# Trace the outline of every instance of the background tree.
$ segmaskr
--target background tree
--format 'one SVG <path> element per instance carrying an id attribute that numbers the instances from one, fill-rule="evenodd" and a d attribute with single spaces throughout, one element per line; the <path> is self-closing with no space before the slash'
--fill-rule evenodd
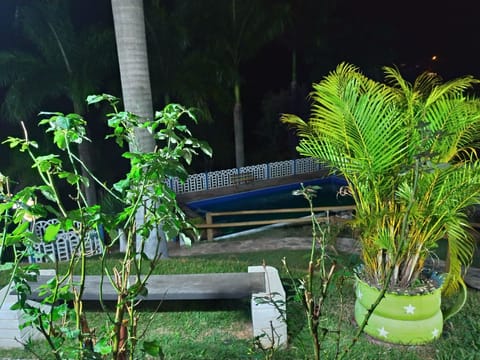
<path id="1" fill-rule="evenodd" d="M 233 115 L 235 151 L 235 161 L 237 168 L 245 165 L 244 136 L 242 110 L 241 75 L 241 65 L 247 60 L 252 58 L 257 52 L 261 48 L 281 32 L 284 19 L 289 7 L 284 3 L 278 2 L 273 4 L 266 1 L 251 0 L 231 1 L 200 0 L 189 6 L 190 14 L 190 24 L 193 31 L 192 38 L 198 48 L 202 48 L 211 65 L 212 75 L 218 82 L 220 86 L 229 88 L 233 105 Z"/>
<path id="2" fill-rule="evenodd" d="M 191 1 L 187 0 L 166 1 L 150 0 L 144 2 L 145 10 L 145 21 L 152 93 L 154 108 L 162 108 L 170 102 L 179 103 L 191 108 L 195 108 L 199 123 L 192 126 L 196 134 L 203 138 L 209 138 L 209 142 L 215 144 L 216 149 L 225 149 L 216 153 L 215 163 L 220 168 L 232 166 L 228 158 L 233 158 L 233 153 L 227 151 L 232 140 L 218 134 L 225 133 L 224 128 L 230 125 L 217 122 L 214 127 L 216 131 L 212 132 L 213 118 L 223 118 L 223 114 L 230 111 L 226 99 L 225 93 L 212 74 L 212 63 L 206 55 L 204 49 L 192 39 L 192 34 L 190 12 Z M 194 172 L 207 171 L 212 169 L 213 163 L 212 158 L 200 154 L 188 168 Z"/>
<path id="3" fill-rule="evenodd" d="M 235 104 L 235 82 L 240 90 L 237 106 L 244 121 L 245 157 L 249 162 L 277 160 L 266 156 L 259 160 L 258 146 L 265 144 L 265 137 L 256 134 L 272 132 L 270 126 L 278 123 L 276 113 L 293 112 L 285 96 L 290 89 L 302 89 L 319 80 L 339 62 L 346 60 L 360 65 L 373 77 L 384 64 L 396 64 L 411 78 L 429 66 L 432 54 L 438 55 L 434 70 L 447 78 L 468 73 L 478 73 L 475 63 L 475 43 L 465 47 L 465 33 L 471 33 L 475 22 L 468 20 L 477 5 L 460 5 L 445 12 L 446 6 L 435 6 L 433 18 L 431 5 L 419 4 L 414 14 L 406 7 L 398 7 L 399 15 L 393 19 L 387 14 L 385 8 L 351 1 L 322 0 L 221 0 L 143 0 L 146 7 L 147 34 L 154 108 L 161 108 L 169 100 L 210 110 L 212 119 L 217 119 L 215 126 L 201 121 L 193 130 L 199 137 L 206 138 L 216 151 L 214 160 L 197 159 L 191 169 L 196 172 L 234 167 L 234 137 L 232 111 Z M 0 47 L 22 49 L 43 61 L 39 50 L 24 39 L 19 39 L 12 25 L 14 17 L 20 25 L 21 12 L 14 12 L 15 6 L 29 7 L 56 3 L 69 8 L 75 30 L 83 31 L 85 24 L 104 23 L 111 29 L 111 6 L 110 1 L 0 0 Z M 29 103 L 38 97 L 29 90 L 59 91 L 58 87 L 48 86 L 58 74 L 52 71 L 46 78 L 29 81 L 21 92 Z M 36 111 L 52 108 L 68 112 L 64 105 L 65 96 L 50 95 Z M 94 170 L 118 175 L 117 169 L 105 165 L 114 163 L 114 155 Z M 274 117 L 257 127 L 261 116 L 263 102 Z M 432 18 L 443 20 L 456 26 L 439 29 L 430 23 Z M 82 61 L 104 62 L 106 52 L 99 52 Z M 280 23 L 280 32 L 265 41 L 272 23 Z M 46 25 L 35 31 L 38 37 L 52 31 Z M 276 8 L 289 7 L 286 18 L 276 13 Z M 116 87 L 100 91 L 119 95 Z M 106 126 L 95 130 L 90 122 L 90 132 L 97 134 L 97 130 L 106 131 Z M 57 23 L 63 20 L 58 10 L 54 9 Z M 16 128 L 9 126 L 1 132 L 10 134 Z M 264 26 L 256 26 L 258 17 L 265 19 Z M 10 68 L 2 65 L 0 71 L 11 74 Z M 89 119 L 99 114 L 90 108 Z M 111 146 L 101 154 L 110 157 Z M 297 98 L 303 100 L 304 94 L 296 90 Z M 103 79 L 106 71 L 102 71 L 97 79 Z M 0 88 L 0 102 L 4 96 L 4 90 Z M 198 119 L 209 118 L 205 112 Z M 256 10 L 247 13 L 251 4 Z M 51 55 L 60 53 L 57 46 Z M 115 71 L 116 62 L 108 67 Z M 36 17 L 41 18 L 43 12 L 37 12 Z M 63 42 L 63 29 L 59 34 Z M 3 163 L 12 162 L 2 158 Z M 127 161 L 121 166 L 129 167 Z M 278 103 L 280 110 L 273 108 Z"/>
<path id="4" fill-rule="evenodd" d="M 53 0 L 49 1 L 41 0 L 18 5 L 15 11 L 15 21 L 25 43 L 23 47 L 12 49 L 0 53 L 0 86 L 6 88 L 5 97 L 1 110 L 3 118 L 12 121 L 36 120 L 36 114 L 43 110 L 48 101 L 59 100 L 68 105 L 62 110 L 73 112 L 85 116 L 87 112 L 85 99 L 89 94 L 100 91 L 104 81 L 112 70 L 113 56 L 113 34 L 112 30 L 82 24 L 75 24 L 72 18 L 70 1 Z M 91 150 L 87 142 L 78 145 L 79 158 L 90 169 L 94 169 L 91 158 Z M 84 188 L 87 201 L 91 205 L 96 203 L 96 193 L 93 181 L 89 181 Z M 82 175 L 87 179 L 91 179 L 90 174 L 83 168 Z"/>
<path id="5" fill-rule="evenodd" d="M 194 107 L 201 111 L 203 119 L 211 121 L 212 117 L 209 105 L 209 99 L 220 97 L 214 78 L 203 76 L 208 72 L 207 63 L 198 50 L 193 46 L 188 29 L 189 24 L 188 13 L 188 5 L 192 2 L 186 1 L 177 1 L 169 3 L 164 1 L 151 0 L 145 2 L 145 19 L 148 53 L 150 68 L 150 74 L 152 89 L 152 96 L 154 108 L 160 108 L 172 102 L 178 102 L 190 107 Z"/>

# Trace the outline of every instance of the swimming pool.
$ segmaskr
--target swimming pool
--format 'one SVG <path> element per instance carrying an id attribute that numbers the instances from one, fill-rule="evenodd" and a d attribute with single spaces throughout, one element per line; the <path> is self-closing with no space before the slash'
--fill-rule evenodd
<path id="1" fill-rule="evenodd" d="M 308 202 L 301 196 L 293 196 L 292 192 L 301 188 L 301 183 L 295 183 L 267 188 L 190 202 L 186 205 L 194 211 L 203 216 L 208 212 L 240 211 L 247 210 L 265 210 L 291 208 L 308 208 Z M 329 206 L 337 206 L 354 205 L 352 197 L 337 196 L 338 190 L 347 184 L 344 179 L 336 176 L 330 176 L 328 177 L 307 181 L 302 184 L 306 186 L 316 185 L 320 187 L 313 201 L 314 207 Z M 292 213 L 272 214 L 248 214 L 231 216 L 225 217 L 221 216 L 215 217 L 215 223 L 230 222 L 234 221 L 238 222 L 245 221 L 278 219 L 300 217 L 308 215 L 308 211 L 302 213 L 296 212 Z M 242 229 L 234 228 L 224 228 L 220 231 L 223 234 L 235 233 L 248 227 L 243 227 Z"/>

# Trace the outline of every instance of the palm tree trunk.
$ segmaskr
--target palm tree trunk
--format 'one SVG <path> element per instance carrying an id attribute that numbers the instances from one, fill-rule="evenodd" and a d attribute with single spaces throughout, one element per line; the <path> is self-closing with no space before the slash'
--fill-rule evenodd
<path id="1" fill-rule="evenodd" d="M 244 167 L 244 149 L 243 126 L 243 120 L 241 103 L 240 94 L 240 86 L 237 81 L 234 88 L 235 96 L 235 102 L 233 114 L 234 126 L 235 153 L 236 168 Z"/>
<path id="2" fill-rule="evenodd" d="M 292 98 L 295 98 L 297 90 L 297 53 L 295 49 L 292 52 L 291 56 L 292 60 L 292 69 L 290 88 L 292 96 Z"/>
<path id="3" fill-rule="evenodd" d="M 88 185 L 83 185 L 83 191 L 85 195 L 87 204 L 90 206 L 97 204 L 96 184 L 93 178 L 88 171 L 93 171 L 93 163 L 91 155 L 92 151 L 90 143 L 86 141 L 84 141 L 78 145 L 78 155 L 84 166 L 82 166 L 81 171 L 82 176 L 88 180 Z M 72 99 L 73 106 L 74 108 L 74 112 L 83 116 L 86 112 L 86 107 L 79 101 L 83 101 L 85 99 L 78 100 Z M 86 136 L 89 137 L 88 130 L 88 123 L 85 128 L 87 132 Z"/>
<path id="4" fill-rule="evenodd" d="M 88 185 L 83 185 L 83 192 L 84 192 L 87 204 L 90 206 L 97 204 L 96 188 L 94 179 L 92 177 L 84 167 L 82 167 L 81 172 L 84 178 L 88 179 Z M 90 143 L 84 141 L 80 144 L 78 144 L 78 148 L 79 158 L 88 169 L 91 172 L 93 168 L 93 162 L 91 156 L 91 150 Z"/>
<path id="5" fill-rule="evenodd" d="M 114 19 L 115 33 L 119 63 L 122 88 L 122 94 L 125 110 L 133 113 L 144 119 L 153 119 L 153 110 L 148 61 L 143 8 L 143 4 L 142 0 L 112 0 L 112 10 Z M 140 150 L 144 152 L 150 152 L 154 150 L 155 144 L 153 137 L 145 130 L 141 129 L 135 129 L 136 140 L 136 144 L 130 144 L 131 150 Z"/>
<path id="6" fill-rule="evenodd" d="M 120 71 L 124 109 L 139 116 L 144 120 L 153 118 L 153 110 L 148 61 L 143 4 L 143 0 L 112 0 L 112 8 Z M 145 243 L 137 237 L 137 249 L 143 249 L 147 257 L 151 259 L 168 256 L 165 236 L 158 236 L 157 229 L 153 229 Z M 136 128 L 135 133 L 136 140 L 134 144 L 129 144 L 131 151 L 153 152 L 155 148 L 155 142 L 151 134 L 144 129 Z M 142 220 L 145 209 L 140 208 L 136 216 L 137 222 Z M 161 237 L 161 244 L 157 242 Z"/>

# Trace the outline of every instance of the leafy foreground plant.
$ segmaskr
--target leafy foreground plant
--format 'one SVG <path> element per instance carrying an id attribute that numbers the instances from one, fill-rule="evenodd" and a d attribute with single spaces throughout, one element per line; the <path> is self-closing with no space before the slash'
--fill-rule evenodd
<path id="1" fill-rule="evenodd" d="M 42 333 L 56 359 L 91 358 L 132 359 L 140 353 L 163 357 L 159 342 L 142 341 L 142 334 L 137 332 L 139 317 L 137 309 L 139 295 L 147 295 L 146 284 L 162 255 L 156 248 L 153 257 L 145 256 L 146 241 L 153 242 L 158 247 L 163 235 L 167 240 L 180 236 L 188 243 L 187 230 L 190 236 L 197 234 L 195 228 L 189 224 L 175 199 L 175 193 L 166 185 L 168 177 L 177 177 L 184 180 L 188 174 L 183 164 L 189 164 L 198 151 L 211 155 L 211 148 L 205 143 L 193 138 L 188 128 L 180 123 L 181 118 L 197 121 L 192 111 L 176 104 L 167 105 L 162 111 L 156 113 L 154 120 L 142 123 L 136 115 L 116 109 L 119 99 L 109 95 L 88 96 L 87 103 L 92 104 L 107 101 L 114 110 L 108 117 L 108 124 L 112 129 L 111 137 L 121 146 L 127 141 L 132 149 L 137 149 L 133 128 L 143 127 L 153 135 L 158 145 L 153 153 L 143 153 L 133 150 L 122 155 L 131 161 L 131 168 L 124 178 L 109 188 L 98 179 L 94 178 L 107 194 L 122 204 L 124 210 L 114 214 L 105 212 L 100 205 L 87 206 L 82 188 L 89 185 L 81 173 L 82 169 L 90 172 L 72 150 L 72 145 L 90 140 L 85 137 L 85 122 L 78 114 L 45 113 L 49 118 L 40 121 L 52 135 L 60 154 L 36 155 L 37 143 L 29 139 L 26 128 L 24 139 L 8 137 L 5 143 L 29 155 L 41 181 L 39 185 L 27 187 L 15 194 L 10 193 L 7 177 L 0 177 L 0 209 L 2 223 L 1 252 L 7 247 L 14 248 L 14 261 L 2 265 L 1 269 L 11 271 L 11 279 L 18 294 L 18 301 L 12 309 L 21 309 L 26 315 L 26 326 L 33 326 Z M 108 317 L 108 323 L 102 328 L 92 329 L 82 301 L 85 284 L 87 255 L 85 241 L 92 231 L 98 232 L 101 226 L 110 236 L 110 243 L 105 243 L 102 253 L 102 281 L 111 283 L 117 294 L 114 314 L 109 313 L 106 305 L 101 301 L 102 307 Z M 60 230 L 77 232 L 80 240 L 66 270 L 62 272 L 57 262 L 53 262 L 56 274 L 41 288 L 42 306 L 32 306 L 27 300 L 30 293 L 29 281 L 40 272 L 37 264 L 20 266 L 21 261 L 32 254 L 32 245 L 38 241 L 53 242 Z M 118 228 L 126 237 L 126 249 L 122 260 L 110 268 L 105 260 L 119 241 Z M 58 219 L 58 224 L 50 225 L 46 230 L 44 240 L 36 237 L 29 222 L 52 217 Z M 59 187 L 68 187 L 69 197 L 74 206 L 67 208 Z M 80 274 L 79 280 L 73 278 L 73 273 Z"/>
<path id="2" fill-rule="evenodd" d="M 357 342 L 371 315 L 380 302 L 384 295 L 387 288 L 385 285 L 366 317 L 364 322 L 359 327 L 355 335 L 350 339 L 342 338 L 342 333 L 340 329 L 341 321 L 335 324 L 336 328 L 329 327 L 329 318 L 334 314 L 327 301 L 332 295 L 335 285 L 339 290 L 344 288 L 346 278 L 344 274 L 337 273 L 337 262 L 327 253 L 328 247 L 332 247 L 331 243 L 334 237 L 330 223 L 320 222 L 313 210 L 313 198 L 316 194 L 317 186 L 302 187 L 301 189 L 294 192 L 294 195 L 303 196 L 309 204 L 312 236 L 312 242 L 308 262 L 307 273 L 299 282 L 292 274 L 285 258 L 282 262 L 293 287 L 295 300 L 302 304 L 309 332 L 313 354 L 313 359 L 318 360 L 322 357 L 322 346 L 327 336 L 333 334 L 335 339 L 335 351 L 330 351 L 331 359 L 340 359 L 350 353 L 352 348 Z M 340 306 L 340 312 L 344 311 L 342 291 L 336 291 L 337 301 Z M 344 318 L 342 313 L 339 318 Z"/>

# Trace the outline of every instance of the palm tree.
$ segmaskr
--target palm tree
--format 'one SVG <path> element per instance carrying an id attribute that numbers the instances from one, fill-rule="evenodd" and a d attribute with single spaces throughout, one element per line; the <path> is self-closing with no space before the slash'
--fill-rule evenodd
<path id="1" fill-rule="evenodd" d="M 48 100 L 57 99 L 67 99 L 73 112 L 85 116 L 87 111 L 85 100 L 87 96 L 93 92 L 98 92 L 111 67 L 113 39 L 111 31 L 99 28 L 74 26 L 70 13 L 69 2 L 54 0 L 50 1 L 39 1 L 18 6 L 15 15 L 23 35 L 28 43 L 28 50 L 14 49 L 0 53 L 0 86 L 6 87 L 5 99 L 1 109 L 3 117 L 12 121 L 26 120 L 41 110 Z M 92 169 L 91 153 L 88 142 L 83 141 L 78 148 L 80 158 L 87 168 Z M 87 203 L 91 205 L 96 204 L 96 193 L 93 180 L 84 186 Z M 92 178 L 85 168 L 81 170 L 86 179 Z"/>
<path id="2" fill-rule="evenodd" d="M 117 45 L 117 51 L 119 64 L 122 89 L 122 96 L 125 110 L 133 113 L 145 119 L 153 119 L 153 110 L 148 60 L 143 6 L 143 2 L 139 0 L 112 0 L 112 7 L 115 30 L 115 37 Z M 135 129 L 137 144 L 130 144 L 131 149 L 140 150 L 144 152 L 149 152 L 153 151 L 155 144 L 153 137 L 141 128 Z"/>
<path id="3" fill-rule="evenodd" d="M 143 3 L 143 0 L 112 0 L 112 7 L 119 64 L 123 98 L 125 110 L 135 114 L 144 120 L 153 120 L 153 109 L 148 60 Z M 165 236 L 160 234 L 162 229 L 153 229 L 145 245 L 144 251 L 151 260 L 159 256 L 168 257 L 168 251 Z M 135 143 L 130 143 L 129 147 L 132 152 L 138 151 L 146 153 L 154 151 L 155 147 L 155 141 L 152 135 L 142 128 L 135 128 Z M 145 212 L 144 208 L 139 210 L 136 217 L 137 224 L 142 225 Z M 137 250 L 141 245 L 141 241 L 137 238 Z M 157 242 L 160 235 L 161 241 Z"/>
<path id="4" fill-rule="evenodd" d="M 480 130 L 480 99 L 469 96 L 468 91 L 480 81 L 469 76 L 456 79 L 444 83 L 438 75 L 428 72 L 421 74 L 413 84 L 407 82 L 395 68 L 385 68 L 387 84 L 375 81 L 365 76 L 353 65 L 342 64 L 318 84 L 314 84 L 311 119 L 307 123 L 293 115 L 283 115 L 283 120 L 297 127 L 300 138 L 299 153 L 316 158 L 345 176 L 356 205 L 355 223 L 360 230 L 360 239 L 365 277 L 373 284 L 389 284 L 392 289 L 411 287 L 418 280 L 427 258 L 442 239 L 447 239 L 449 258 L 443 291 L 448 292 L 463 284 L 462 271 L 470 264 L 474 248 L 467 215 L 468 208 L 480 202 L 480 161 L 477 154 Z"/>
<path id="5" fill-rule="evenodd" d="M 241 65 L 253 56 L 261 48 L 279 34 L 283 26 L 283 21 L 288 9 L 285 3 L 277 2 L 273 4 L 258 0 L 233 0 L 227 1 L 203 0 L 192 3 L 190 7 L 190 25 L 193 32 L 192 39 L 198 47 L 203 49 L 204 56 L 213 68 L 212 76 L 217 79 L 221 85 L 228 87 L 233 101 L 233 117 L 235 144 L 235 159 L 237 168 L 244 166 L 245 161 L 244 150 L 241 81 Z"/>
<path id="6" fill-rule="evenodd" d="M 149 62 L 156 65 L 150 68 L 150 74 L 152 86 L 152 95 L 154 106 L 163 106 L 173 101 L 201 110 L 203 120 L 211 120 L 211 116 L 208 102 L 220 96 L 214 77 L 205 77 L 204 73 L 208 72 L 204 58 L 196 48 L 190 38 L 188 31 L 189 20 L 188 18 L 190 2 L 186 1 L 177 1 L 169 3 L 156 0 L 145 1 L 145 21 Z"/>

